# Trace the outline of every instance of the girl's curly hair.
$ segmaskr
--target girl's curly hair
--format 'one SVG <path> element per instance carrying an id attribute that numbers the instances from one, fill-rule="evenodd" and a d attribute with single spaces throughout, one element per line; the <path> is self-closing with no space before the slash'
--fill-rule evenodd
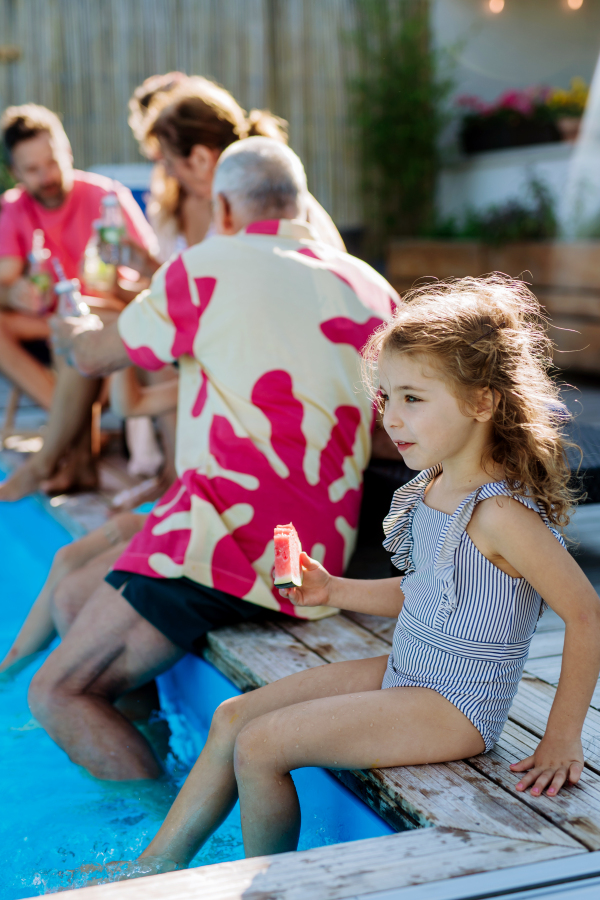
<path id="1" fill-rule="evenodd" d="M 407 293 L 391 321 L 381 326 L 372 336 L 363 351 L 365 380 L 371 395 L 377 394 L 376 381 L 377 360 L 383 352 L 402 352 L 425 357 L 452 382 L 455 394 L 467 407 L 476 389 L 489 388 L 495 397 L 493 442 L 482 461 L 484 468 L 501 468 L 513 494 L 532 497 L 544 510 L 553 524 L 564 528 L 578 499 L 566 454 L 567 448 L 577 447 L 564 436 L 563 426 L 568 418 L 561 403 L 557 386 L 547 373 L 551 363 L 552 343 L 547 335 L 547 321 L 536 299 L 523 282 L 495 273 L 484 277 L 456 279 L 420 286 Z"/>

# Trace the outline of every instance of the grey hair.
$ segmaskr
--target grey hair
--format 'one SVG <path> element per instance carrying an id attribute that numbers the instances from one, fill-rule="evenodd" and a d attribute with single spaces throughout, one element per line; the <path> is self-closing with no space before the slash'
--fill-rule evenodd
<path id="1" fill-rule="evenodd" d="M 255 216 L 270 214 L 275 217 L 295 206 L 297 216 L 304 211 L 307 188 L 306 175 L 301 160 L 289 147 L 269 137 L 254 136 L 231 144 L 221 155 L 214 176 L 212 191 L 215 198 L 222 193 L 228 200 L 234 200 Z"/>

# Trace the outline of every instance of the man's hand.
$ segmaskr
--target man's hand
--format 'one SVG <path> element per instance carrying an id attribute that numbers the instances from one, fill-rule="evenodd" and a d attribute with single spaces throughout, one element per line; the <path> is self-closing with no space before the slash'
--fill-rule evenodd
<path id="1" fill-rule="evenodd" d="M 151 278 L 161 265 L 147 249 L 138 243 L 131 236 L 127 235 L 121 240 L 122 260 L 120 264 L 128 267 L 139 273 L 142 277 Z"/>
<path id="2" fill-rule="evenodd" d="M 83 376 L 99 378 L 130 365 L 129 355 L 118 331 L 118 317 L 111 313 L 114 317 L 111 321 L 103 323 L 101 318 L 93 314 L 75 318 L 52 317 L 49 322 L 52 334 L 52 341 L 55 352 L 65 357 L 68 363 L 78 370 Z"/>
<path id="3" fill-rule="evenodd" d="M 101 320 L 98 316 L 91 314 L 86 316 L 65 318 L 58 316 L 51 317 L 49 321 L 51 332 L 51 341 L 55 353 L 64 357 L 71 366 L 77 368 L 77 362 L 74 352 L 76 340 L 78 336 L 87 332 L 95 332 L 102 331 L 104 326 Z"/>
<path id="4" fill-rule="evenodd" d="M 19 277 L 9 286 L 5 290 L 5 302 L 7 307 L 13 310 L 31 315 L 39 315 L 45 312 L 44 302 L 41 294 L 37 287 L 26 277 Z"/>
<path id="5" fill-rule="evenodd" d="M 510 766 L 512 773 L 526 772 L 515 788 L 521 793 L 531 786 L 530 793 L 534 796 L 540 796 L 545 788 L 548 796 L 556 796 L 564 783 L 577 784 L 583 771 L 584 759 L 581 741 L 579 738 L 570 740 L 564 737 L 555 737 L 546 733 L 533 755 Z"/>
<path id="6" fill-rule="evenodd" d="M 330 594 L 332 578 L 326 570 L 318 561 L 311 558 L 303 551 L 300 558 L 303 580 L 302 587 L 284 589 L 280 590 L 280 594 L 290 600 L 295 606 L 317 606 L 328 605 Z"/>

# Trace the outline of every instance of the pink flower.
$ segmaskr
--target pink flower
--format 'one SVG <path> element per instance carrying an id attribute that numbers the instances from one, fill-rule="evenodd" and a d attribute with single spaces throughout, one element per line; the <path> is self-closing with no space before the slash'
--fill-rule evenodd
<path id="1" fill-rule="evenodd" d="M 473 95 L 461 95 L 456 100 L 456 105 L 462 107 L 472 113 L 485 114 L 490 110 L 489 105 L 479 98 Z"/>
<path id="2" fill-rule="evenodd" d="M 527 93 L 516 90 L 510 90 L 503 93 L 496 102 L 497 109 L 505 109 L 512 110 L 526 116 L 532 115 L 534 108 L 534 104 L 533 100 Z"/>

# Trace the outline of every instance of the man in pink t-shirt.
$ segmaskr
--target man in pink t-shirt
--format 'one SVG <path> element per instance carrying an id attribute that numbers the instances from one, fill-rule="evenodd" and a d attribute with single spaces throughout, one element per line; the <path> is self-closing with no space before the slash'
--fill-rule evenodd
<path id="1" fill-rule="evenodd" d="M 81 277 L 81 264 L 95 221 L 100 217 L 103 197 L 110 193 L 117 195 L 129 234 L 134 241 L 152 251 L 155 243 L 154 234 L 129 190 L 111 179 L 75 170 L 69 141 L 57 116 L 45 107 L 28 104 L 7 109 L 0 123 L 4 141 L 18 185 L 2 195 L 0 211 L 0 370 L 41 406 L 51 411 L 43 449 L 0 486 L 0 500 L 13 500 L 33 491 L 65 463 L 55 486 L 63 490 L 78 485 L 90 487 L 96 481 L 89 450 L 89 423 L 91 407 L 98 394 L 100 382 L 83 378 L 74 370 L 57 360 L 55 373 L 29 352 L 24 345 L 32 341 L 45 341 L 50 333 L 40 294 L 28 276 L 28 256 L 31 252 L 35 230 L 43 232 L 45 249 L 60 261 L 68 278 Z M 113 301 L 112 305 L 118 310 L 124 304 Z M 65 457 L 65 452 L 73 447 L 78 449 Z"/>

